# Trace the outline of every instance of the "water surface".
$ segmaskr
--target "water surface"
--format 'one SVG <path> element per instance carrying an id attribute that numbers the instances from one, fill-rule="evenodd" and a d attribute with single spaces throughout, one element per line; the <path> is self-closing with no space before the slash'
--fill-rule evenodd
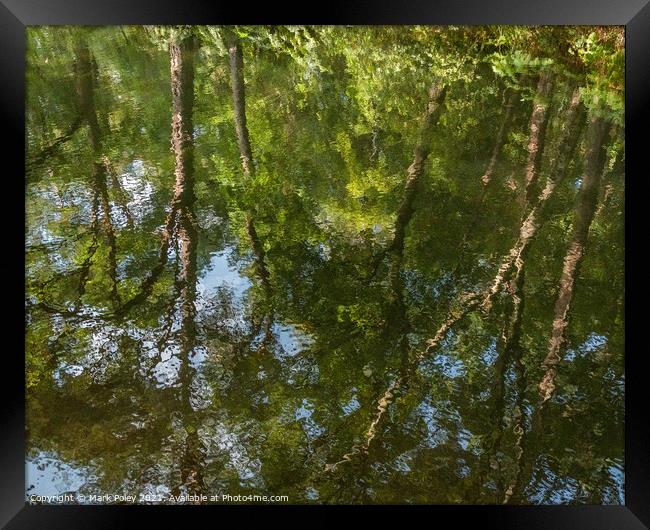
<path id="1" fill-rule="evenodd" d="M 468 296 L 484 294 L 517 239 L 526 208 L 524 172 L 535 83 L 524 77 L 491 183 L 482 183 L 504 115 L 504 84 L 472 49 L 460 50 L 475 62 L 462 60 L 443 47 L 431 53 L 416 33 L 387 28 L 260 29 L 240 39 L 251 167 L 243 169 L 227 50 L 203 35 L 199 49 L 181 52 L 181 68 L 192 69 L 188 100 L 173 98 L 168 40 L 139 27 L 86 29 L 29 28 L 27 135 L 27 495 L 133 495 L 151 502 L 172 502 L 170 494 L 286 495 L 290 503 L 623 503 L 623 179 L 608 157 L 584 257 L 578 270 L 552 396 L 541 404 L 539 384 L 543 381 L 575 201 L 589 151 L 582 139 L 526 256 L 524 283 L 500 287 L 489 310 L 476 307 L 443 326 L 467 305 Z M 552 169 L 569 102 L 563 81 L 557 81 L 539 173 L 542 184 Z M 429 86 L 443 78 L 449 87 L 436 120 L 422 141 Z M 410 204 L 407 182 L 418 144 L 430 149 Z M 184 139 L 172 143 L 173 118 L 179 116 L 192 126 Z M 516 337 L 508 329 L 515 295 L 523 298 Z M 611 136 L 614 147 L 622 143 L 620 129 Z"/>

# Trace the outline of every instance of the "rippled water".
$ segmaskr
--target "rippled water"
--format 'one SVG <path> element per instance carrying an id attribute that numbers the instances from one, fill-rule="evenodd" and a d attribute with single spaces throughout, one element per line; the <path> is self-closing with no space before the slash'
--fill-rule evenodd
<path id="1" fill-rule="evenodd" d="M 350 53 L 319 50 L 322 72 L 309 78 L 316 67 L 247 43 L 244 52 L 246 105 L 256 173 L 245 179 L 237 143 L 227 59 L 204 45 L 195 58 L 192 173 L 180 186 L 195 197 L 182 200 L 170 231 L 165 223 L 176 207 L 178 162 L 170 150 L 172 103 L 168 49 L 148 41 L 142 28 L 102 28 L 84 35 L 95 65 L 94 111 L 101 132 L 100 147 L 90 148 L 93 133 L 85 122 L 27 174 L 27 495 L 151 495 L 146 502 L 176 502 L 170 496 L 184 493 L 286 495 L 290 503 L 502 503 L 510 487 L 516 503 L 623 503 L 623 264 L 622 181 L 611 175 L 611 197 L 594 218 L 585 257 L 578 274 L 553 397 L 540 406 L 538 386 L 543 377 L 576 187 L 580 187 L 580 162 L 561 186 L 527 257 L 521 332 L 513 356 L 506 356 L 500 337 L 509 316 L 510 291 L 500 290 L 490 311 L 474 309 L 458 317 L 431 347 L 431 341 L 470 294 L 483 292 L 517 238 L 522 217 L 521 182 L 531 101 L 524 96 L 493 185 L 484 190 L 480 182 L 502 114 L 495 78 L 473 78 L 451 86 L 411 212 L 404 218 L 405 185 L 427 92 L 388 82 L 376 96 L 389 112 L 368 123 L 361 75 Z M 35 28 L 30 34 L 28 89 L 28 162 L 70 127 L 82 96 L 74 84 L 81 61 L 74 34 Z M 551 118 L 551 133 L 559 134 L 562 112 Z M 393 242 L 401 229 L 405 234 L 403 249 Z"/>

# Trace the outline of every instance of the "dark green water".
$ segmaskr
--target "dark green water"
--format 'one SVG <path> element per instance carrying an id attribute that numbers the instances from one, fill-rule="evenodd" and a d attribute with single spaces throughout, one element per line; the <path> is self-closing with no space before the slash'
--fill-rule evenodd
<path id="1" fill-rule="evenodd" d="M 490 184 L 481 184 L 505 115 L 505 84 L 471 36 L 449 30 L 429 37 L 426 29 L 374 28 L 251 29 L 241 37 L 246 115 L 253 161 L 248 173 L 243 170 L 237 138 L 228 52 L 214 33 L 203 32 L 200 47 L 182 60 L 194 62 L 189 104 L 180 109 L 192 132 L 182 145 L 185 175 L 178 181 L 179 160 L 171 149 L 173 102 L 167 36 L 130 27 L 83 30 L 48 28 L 28 30 L 26 235 L 27 495 L 134 495 L 137 502 L 174 502 L 170 494 L 287 495 L 289 503 L 623 503 L 624 394 L 623 235 L 624 178 L 616 163 L 624 133 L 619 125 L 607 137 L 607 153 L 585 251 L 577 272 L 552 394 L 545 402 L 540 395 L 565 256 L 571 240 L 576 198 L 588 167 L 588 134 L 581 135 L 564 177 L 558 184 L 523 262 L 522 284 L 501 284 L 490 308 L 468 307 L 467 298 L 484 294 L 519 236 L 527 209 L 525 176 L 536 76 L 515 74 L 518 91 Z M 556 74 L 539 174 L 540 190 L 554 170 L 571 93 L 568 81 Z M 421 135 L 429 85 L 443 81 L 449 88 L 428 134 Z M 429 152 L 409 203 L 407 177 L 422 137 Z M 515 298 L 522 300 L 516 334 L 510 326 Z"/>

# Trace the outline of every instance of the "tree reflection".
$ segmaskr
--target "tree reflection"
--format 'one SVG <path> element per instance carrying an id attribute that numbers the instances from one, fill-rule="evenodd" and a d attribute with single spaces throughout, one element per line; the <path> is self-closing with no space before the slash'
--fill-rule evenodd
<path id="1" fill-rule="evenodd" d="M 288 496 L 294 503 L 623 503 L 623 211 L 622 36 L 617 28 L 207 27 L 35 28 L 28 30 L 27 338 L 28 494 L 51 488 L 89 493 L 149 494 L 149 502 L 177 502 L 168 495 L 232 493 Z M 81 479 L 73 484 L 54 480 L 56 466 Z"/>

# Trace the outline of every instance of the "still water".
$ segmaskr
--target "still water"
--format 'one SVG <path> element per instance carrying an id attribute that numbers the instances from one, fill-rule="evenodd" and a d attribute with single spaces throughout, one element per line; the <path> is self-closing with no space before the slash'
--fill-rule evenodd
<path id="1" fill-rule="evenodd" d="M 286 495 L 289 503 L 623 503 L 623 177 L 607 159 L 586 250 L 577 272 L 561 352 L 546 400 L 539 395 L 549 374 L 548 352 L 576 197 L 589 154 L 588 140 L 580 141 L 563 180 L 559 182 L 522 263 L 521 281 L 499 284 L 489 306 L 473 304 L 493 283 L 503 261 L 521 238 L 520 228 L 528 208 L 525 173 L 536 84 L 524 76 L 489 185 L 482 182 L 504 119 L 503 88 L 493 72 L 442 49 L 440 64 L 397 30 L 312 28 L 294 42 L 298 29 L 257 30 L 229 48 L 202 34 L 200 46 L 171 48 L 151 27 L 94 29 L 38 28 L 28 30 L 27 187 L 26 279 L 27 495 L 132 495 L 148 502 L 176 502 L 171 495 Z M 539 174 L 542 184 L 558 155 L 571 94 L 556 80 Z M 434 79 L 446 79 L 447 93 L 428 89 Z M 612 144 L 623 141 L 618 129 L 611 133 Z M 237 96 L 238 71 L 246 94 Z M 425 147 L 422 171 L 415 166 Z"/>

